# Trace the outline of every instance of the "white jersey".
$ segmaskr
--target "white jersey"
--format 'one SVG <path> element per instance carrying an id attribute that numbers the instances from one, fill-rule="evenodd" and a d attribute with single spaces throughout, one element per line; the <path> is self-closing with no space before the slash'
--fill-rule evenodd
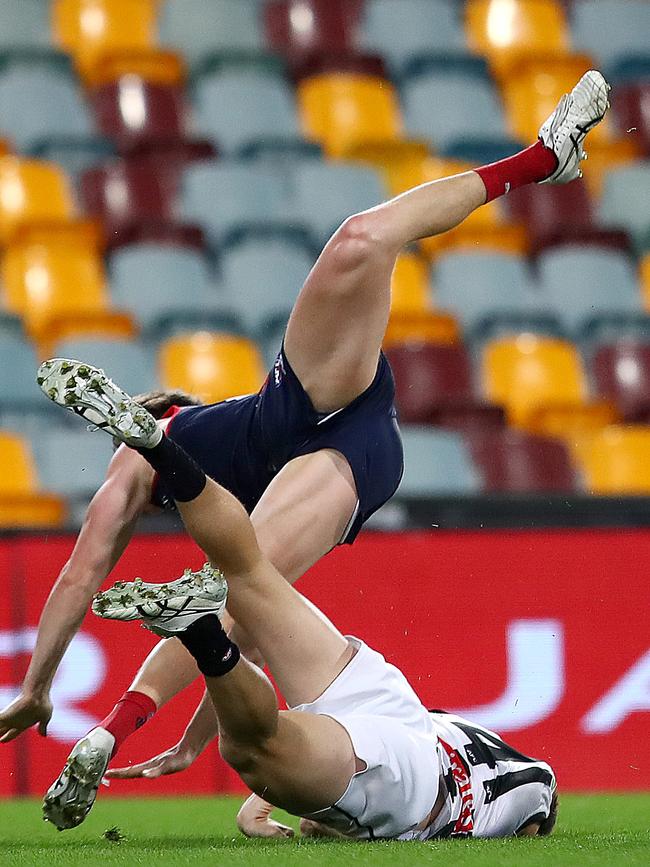
<path id="1" fill-rule="evenodd" d="M 524 826 L 534 821 L 542 821 L 548 817 L 556 784 L 554 773 L 548 764 L 525 756 L 503 741 L 497 734 L 455 715 L 442 712 L 432 712 L 431 716 L 438 739 L 438 751 L 446 796 L 442 810 L 431 825 L 424 830 L 404 835 L 403 839 L 426 839 L 450 837 L 500 837 L 513 835 Z"/>

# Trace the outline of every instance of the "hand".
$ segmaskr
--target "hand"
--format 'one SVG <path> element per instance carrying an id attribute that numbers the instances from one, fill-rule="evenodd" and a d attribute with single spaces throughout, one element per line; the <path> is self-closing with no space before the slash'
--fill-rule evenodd
<path id="1" fill-rule="evenodd" d="M 124 779 L 141 778 L 152 779 L 180 772 L 189 767 L 197 757 L 198 753 L 186 746 L 181 741 L 166 751 L 144 762 L 130 766 L 108 770 L 105 774 L 106 779 Z"/>
<path id="2" fill-rule="evenodd" d="M 277 822 L 269 817 L 274 807 L 253 793 L 245 802 L 240 809 L 237 818 L 237 825 L 242 834 L 250 838 L 290 838 L 294 836 L 294 831 L 289 827 Z"/>
<path id="3" fill-rule="evenodd" d="M 45 737 L 47 733 L 47 728 L 53 712 L 53 706 L 48 696 L 35 697 L 22 693 L 4 709 L 0 713 L 0 743 L 6 743 L 14 739 L 27 729 L 38 724 L 38 731 L 41 736 Z"/>

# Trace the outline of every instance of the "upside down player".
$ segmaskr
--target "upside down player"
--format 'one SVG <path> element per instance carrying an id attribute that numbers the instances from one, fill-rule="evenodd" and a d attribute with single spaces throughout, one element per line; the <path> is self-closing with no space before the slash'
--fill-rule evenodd
<path id="1" fill-rule="evenodd" d="M 394 493 L 401 471 L 401 450 L 392 407 L 393 383 L 387 363 L 380 351 L 390 303 L 390 277 L 397 255 L 406 243 L 453 228 L 477 207 L 522 184 L 545 181 L 563 184 L 579 176 L 584 135 L 605 116 L 608 86 L 600 74 L 592 71 L 564 98 L 540 131 L 540 140 L 530 148 L 496 164 L 422 186 L 346 221 L 330 240 L 303 287 L 289 322 L 282 351 L 261 394 L 211 407 L 184 408 L 169 424 L 169 433 L 203 466 L 207 473 L 232 491 L 251 512 L 260 546 L 282 575 L 293 581 L 346 535 L 349 542 L 369 515 Z M 139 455 L 120 448 L 110 466 L 108 480 L 94 500 L 72 556 L 59 578 L 42 616 L 37 646 L 20 696 L 0 716 L 0 741 L 8 741 L 36 722 L 43 733 L 50 715 L 49 686 L 67 645 L 78 628 L 91 597 L 113 567 L 129 539 L 137 516 L 150 501 L 155 475 Z M 161 644 L 107 722 L 109 740 L 98 734 L 106 760 L 142 716 L 146 717 L 196 676 L 196 665 L 178 641 Z M 193 722 L 199 732 L 211 724 L 209 712 Z"/>
<path id="2" fill-rule="evenodd" d="M 427 712 L 400 671 L 359 640 L 343 636 L 319 611 L 291 587 L 259 549 L 250 519 L 234 496 L 208 478 L 196 462 L 157 426 L 155 420 L 99 371 L 76 362 L 68 379 L 56 381 L 60 360 L 44 363 L 45 387 L 55 401 L 99 418 L 105 429 L 139 451 L 168 485 L 188 532 L 210 559 L 210 564 L 169 584 L 123 583 L 95 597 L 93 611 L 104 618 L 141 621 L 159 635 L 177 637 L 194 658 L 205 681 L 218 723 L 220 753 L 258 796 L 308 821 L 310 826 L 353 839 L 423 839 L 452 836 L 496 837 L 550 832 L 556 811 L 556 782 L 549 765 L 520 754 L 491 733 L 453 715 Z M 242 656 L 217 619 L 226 605 L 227 585 L 216 564 L 228 575 L 230 612 L 255 640 L 291 710 L 279 712 L 274 688 L 260 669 Z M 53 790 L 48 794 L 50 819 L 67 804 Z"/>

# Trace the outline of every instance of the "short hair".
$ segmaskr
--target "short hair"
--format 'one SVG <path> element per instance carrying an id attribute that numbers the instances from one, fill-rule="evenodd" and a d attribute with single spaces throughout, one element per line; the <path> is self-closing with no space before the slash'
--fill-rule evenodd
<path id="1" fill-rule="evenodd" d="M 559 804 L 559 797 L 558 799 L 557 789 L 553 794 L 548 817 L 541 822 L 540 823 L 538 831 L 538 836 L 547 836 L 551 834 L 556 824 Z"/>
<path id="2" fill-rule="evenodd" d="M 134 396 L 135 402 L 147 409 L 155 419 L 159 420 L 174 406 L 184 407 L 189 406 L 199 406 L 203 403 L 199 398 L 181 390 L 151 390 Z M 121 444 L 121 440 L 113 436 L 113 447 L 115 451 Z"/>

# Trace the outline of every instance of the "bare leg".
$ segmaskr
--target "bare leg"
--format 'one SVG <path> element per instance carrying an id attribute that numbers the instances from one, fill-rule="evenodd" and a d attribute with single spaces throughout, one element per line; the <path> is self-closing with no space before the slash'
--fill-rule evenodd
<path id="1" fill-rule="evenodd" d="M 304 284 L 289 321 L 285 339 L 285 350 L 290 363 L 318 411 L 333 411 L 349 403 L 369 385 L 374 377 L 390 309 L 390 281 L 396 259 L 403 246 L 420 238 L 445 232 L 455 227 L 486 200 L 486 189 L 480 177 L 473 171 L 422 185 L 366 212 L 350 217 L 329 241 Z"/>

